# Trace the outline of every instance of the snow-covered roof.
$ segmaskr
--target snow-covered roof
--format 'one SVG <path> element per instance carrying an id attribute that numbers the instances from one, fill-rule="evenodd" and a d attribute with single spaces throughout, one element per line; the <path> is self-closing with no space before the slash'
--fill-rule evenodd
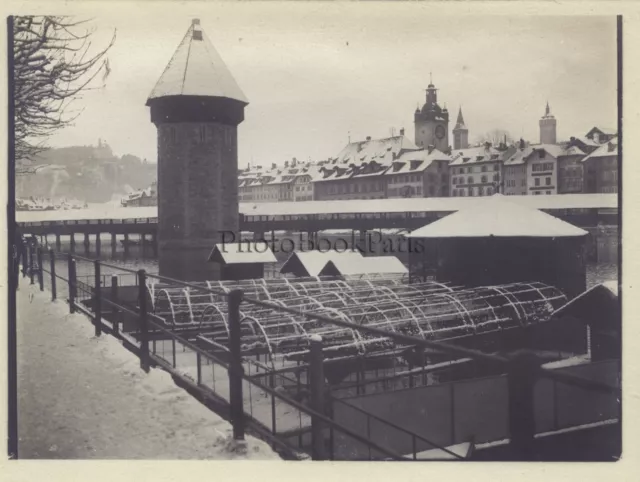
<path id="1" fill-rule="evenodd" d="M 325 275 L 338 275 L 347 276 L 371 274 L 404 274 L 409 272 L 397 257 L 361 257 L 335 257 L 328 262 L 320 272 L 320 276 Z"/>
<path id="2" fill-rule="evenodd" d="M 603 158 L 608 157 L 618 157 L 618 141 L 617 137 L 603 144 L 587 156 L 581 160 L 584 162 L 591 159 Z"/>
<path id="3" fill-rule="evenodd" d="M 387 175 L 404 174 L 409 173 L 422 172 L 428 168 L 433 161 L 446 161 L 448 164 L 451 160 L 451 157 L 444 153 L 436 149 L 433 149 L 430 154 L 427 148 L 414 151 L 407 151 L 401 154 L 392 164 L 391 168 L 386 173 Z"/>
<path id="4" fill-rule="evenodd" d="M 618 289 L 618 282 L 614 280 L 610 280 L 593 286 L 569 301 L 565 304 L 557 309 L 553 314 L 555 316 L 562 314 L 581 304 L 593 296 L 597 296 L 604 293 L 607 299 L 614 300 L 617 302 L 619 296 Z"/>
<path id="5" fill-rule="evenodd" d="M 512 148 L 505 150 L 499 150 L 494 147 L 480 146 L 451 151 L 451 155 L 452 161 L 450 165 L 455 166 L 466 165 L 483 162 L 502 161 L 511 155 L 511 153 L 515 150 Z"/>
<path id="6" fill-rule="evenodd" d="M 369 257 L 363 257 L 363 261 L 372 265 L 369 271 L 382 274 L 403 274 L 408 273 L 408 270 L 402 262 L 395 256 L 373 256 Z"/>
<path id="7" fill-rule="evenodd" d="M 434 197 L 432 198 L 405 198 L 366 200 L 351 200 L 284 202 L 240 203 L 239 212 L 248 216 L 300 216 L 318 214 L 377 213 L 422 212 L 453 212 L 473 206 L 480 200 L 476 197 Z M 79 209 L 71 211 L 21 211 L 16 213 L 16 222 L 33 222 L 77 220 L 156 218 L 158 214 L 158 206 L 138 207 L 116 207 L 106 204 L 86 209 Z M 525 206 L 544 210 L 563 209 L 615 209 L 619 206 L 617 194 L 599 193 L 592 194 L 570 194 L 535 196 L 509 196 L 509 201 Z"/>
<path id="8" fill-rule="evenodd" d="M 302 266 L 309 276 L 318 276 L 329 261 L 339 258 L 362 258 L 362 255 L 356 251 L 347 251 L 343 252 L 331 251 L 324 252 L 318 251 L 309 251 L 307 252 L 293 252 L 285 262 L 281 268 L 279 273 L 290 273 L 294 272 L 297 264 Z"/>
<path id="9" fill-rule="evenodd" d="M 379 139 L 371 139 L 363 141 L 349 143 L 335 158 L 335 162 L 347 164 L 352 163 L 358 164 L 371 161 L 381 162 L 384 160 L 390 161 L 401 152 L 407 150 L 417 150 L 418 148 L 413 142 L 403 135 Z"/>
<path id="10" fill-rule="evenodd" d="M 227 264 L 268 263 L 276 263 L 277 261 L 273 252 L 266 243 L 255 244 L 251 243 L 232 243 L 228 244 L 216 244 L 207 261 L 221 261 Z"/>
<path id="11" fill-rule="evenodd" d="M 482 237 L 562 237 L 585 236 L 587 232 L 555 217 L 533 208 L 527 207 L 511 201 L 500 193 L 490 197 L 476 198 L 474 205 L 456 212 L 423 227 L 411 233 L 408 237 L 423 238 L 459 238 Z"/>
<path id="12" fill-rule="evenodd" d="M 201 27 L 198 20 L 194 20 L 151 93 L 148 100 L 169 96 L 195 96 L 222 97 L 248 103 L 247 99 L 218 53 Z"/>

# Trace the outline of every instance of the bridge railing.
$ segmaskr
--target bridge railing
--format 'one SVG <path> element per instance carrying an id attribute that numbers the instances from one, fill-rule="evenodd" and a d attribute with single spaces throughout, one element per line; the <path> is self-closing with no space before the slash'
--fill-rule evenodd
<path id="1" fill-rule="evenodd" d="M 23 247 L 23 275 L 31 277 L 32 284 L 38 281 L 41 290 L 45 290 L 45 277 L 53 299 L 60 296 L 65 283 L 70 312 L 82 312 L 91 318 L 97 336 L 107 332 L 121 339 L 124 345 L 139 357 L 142 369 L 148 370 L 153 365 L 166 369 L 182 384 L 219 411 L 227 411 L 237 439 L 244 439 L 245 427 L 271 442 L 275 449 L 292 456 L 300 449 L 311 451 L 313 459 L 334 459 L 334 435 L 339 432 L 342 439 L 368 447 L 365 459 L 413 459 L 426 444 L 447 452 L 446 448 L 421 437 L 388 421 L 375 420 L 388 430 L 404 431 L 415 439 L 413 455 L 407 457 L 335 422 L 329 412 L 328 389 L 325 385 L 322 337 L 311 335 L 310 340 L 309 364 L 301 368 L 305 373 L 304 391 L 300 381 L 296 381 L 299 394 L 305 392 L 303 400 L 282 389 L 285 379 L 273 369 L 248 356 L 243 342 L 242 303 L 255 306 L 389 339 L 398 344 L 432 350 L 499 366 L 507 372 L 510 444 L 517 459 L 526 460 L 531 457 L 534 438 L 534 385 L 537 379 L 544 378 L 592 392 L 620 396 L 620 387 L 542 368 L 533 356 L 525 352 L 513 357 L 505 357 L 354 323 L 311 312 L 303 312 L 283 305 L 248 297 L 240 290 L 225 291 L 115 266 L 97 260 L 93 261 L 93 279 L 78 279 L 77 262 L 81 257 L 49 251 L 47 256 L 40 247 Z M 227 300 L 228 342 L 221 344 L 201 335 L 199 331 L 170 324 L 152 312 L 147 286 L 150 280 L 222 297 Z M 117 269 L 123 277 L 136 278 L 136 283 L 130 285 L 135 291 L 134 300 L 119 300 L 119 277 L 111 274 L 110 296 L 106 294 L 102 270 L 106 268 Z M 461 457 L 450 452 L 452 458 Z"/>

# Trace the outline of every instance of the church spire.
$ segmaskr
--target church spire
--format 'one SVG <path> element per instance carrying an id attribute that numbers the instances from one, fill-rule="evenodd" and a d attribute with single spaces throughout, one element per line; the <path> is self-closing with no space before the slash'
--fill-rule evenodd
<path id="1" fill-rule="evenodd" d="M 464 121 L 462 111 L 460 106 L 455 127 L 456 129 L 461 128 L 465 128 L 465 123 Z"/>
<path id="2" fill-rule="evenodd" d="M 548 117 L 550 114 L 550 109 L 548 100 L 547 100 L 545 112 L 545 116 Z"/>

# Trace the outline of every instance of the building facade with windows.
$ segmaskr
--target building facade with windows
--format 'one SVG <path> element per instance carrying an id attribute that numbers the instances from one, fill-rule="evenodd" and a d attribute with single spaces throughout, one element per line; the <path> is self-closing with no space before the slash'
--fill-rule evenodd
<path id="1" fill-rule="evenodd" d="M 502 191 L 503 177 L 502 171 L 505 159 L 509 157 L 515 148 L 503 146 L 499 148 L 492 147 L 490 143 L 486 143 L 482 146 L 452 151 L 452 160 L 449 165 L 450 177 L 450 196 L 455 197 L 472 197 L 489 196 Z"/>
<path id="2" fill-rule="evenodd" d="M 401 155 L 391 166 L 384 175 L 387 185 L 387 198 L 432 197 L 449 197 L 449 168 L 450 156 L 434 148 L 430 149 L 407 152 Z"/>
<path id="3" fill-rule="evenodd" d="M 582 161 L 584 173 L 584 192 L 591 193 L 617 193 L 619 189 L 619 175 L 618 138 L 614 137 L 587 156 Z"/>
<path id="4" fill-rule="evenodd" d="M 532 195 L 548 195 L 557 194 L 558 176 L 558 158 L 564 149 L 560 146 L 548 144 L 538 145 L 530 146 L 529 154 L 525 157 L 527 174 L 527 194 Z"/>

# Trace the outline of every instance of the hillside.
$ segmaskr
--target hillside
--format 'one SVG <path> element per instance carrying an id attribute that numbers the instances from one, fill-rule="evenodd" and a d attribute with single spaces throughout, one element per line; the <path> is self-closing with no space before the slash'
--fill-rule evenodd
<path id="1" fill-rule="evenodd" d="M 156 178 L 157 174 L 156 164 L 150 163 L 133 155 L 127 154 L 120 157 L 114 155 L 108 144 L 99 141 L 98 146 L 72 146 L 60 148 L 53 148 L 43 152 L 35 159 L 33 166 L 41 166 L 35 174 L 21 175 L 16 177 L 16 196 L 21 198 L 40 197 L 55 199 L 66 198 L 92 203 L 108 202 L 114 198 L 123 196 L 132 190 L 147 188 Z"/>

